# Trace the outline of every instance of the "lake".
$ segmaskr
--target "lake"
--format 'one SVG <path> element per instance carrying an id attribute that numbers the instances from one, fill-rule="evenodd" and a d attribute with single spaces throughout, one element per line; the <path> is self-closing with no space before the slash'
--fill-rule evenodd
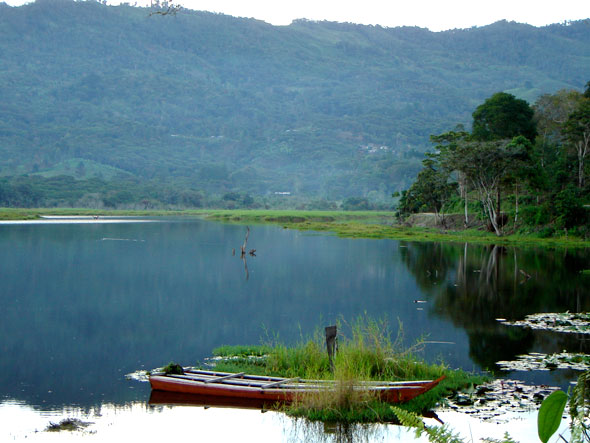
<path id="1" fill-rule="evenodd" d="M 0 386 L 0 418 L 4 435 L 14 439 L 51 438 L 42 431 L 49 421 L 68 415 L 87 417 L 107 429 L 109 424 L 144 420 L 141 430 L 157 422 L 174 423 L 180 419 L 195 409 L 148 406 L 150 386 L 124 377 L 135 370 L 156 368 L 172 360 L 190 366 L 210 356 L 213 348 L 226 344 L 255 344 L 275 340 L 292 344 L 337 321 L 350 322 L 362 315 L 377 319 L 388 319 L 394 339 L 400 323 L 407 346 L 425 339 L 423 358 L 470 370 L 491 370 L 506 377 L 564 387 L 579 374 L 574 371 L 499 372 L 494 362 L 533 352 L 585 351 L 586 341 L 576 335 L 541 332 L 501 325 L 496 318 L 521 319 L 532 312 L 590 311 L 586 287 L 588 277 L 579 273 L 588 266 L 588 250 L 555 250 L 380 240 L 342 239 L 323 234 L 286 230 L 276 226 L 251 226 L 247 249 L 256 249 L 255 256 L 248 255 L 245 264 L 238 255 L 247 227 L 190 219 L 99 219 L 83 218 L 0 224 L 1 337 Z M 259 423 L 261 435 L 284 438 L 306 432 L 279 414 L 257 412 L 247 423 Z M 213 414 L 221 414 L 220 422 L 227 423 L 226 411 L 209 411 L 205 423 L 214 424 Z M 376 438 L 402 431 L 395 427 L 381 427 Z M 315 434 L 318 440 L 332 434 L 322 428 Z M 82 434 L 91 440 L 107 431 Z M 239 414 L 231 410 L 235 421 Z"/>

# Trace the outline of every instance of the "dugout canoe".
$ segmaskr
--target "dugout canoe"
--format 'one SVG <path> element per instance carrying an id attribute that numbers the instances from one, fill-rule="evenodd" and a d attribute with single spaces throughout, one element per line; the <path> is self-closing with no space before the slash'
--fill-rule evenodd
<path id="1" fill-rule="evenodd" d="M 149 378 L 152 390 L 189 394 L 261 400 L 268 402 L 292 402 L 299 396 L 315 392 L 336 389 L 336 382 L 325 380 L 302 380 L 298 378 L 287 378 L 251 375 L 243 373 L 233 373 L 185 369 L 182 375 L 154 373 Z M 354 385 L 353 389 L 364 390 L 375 393 L 381 400 L 391 403 L 401 403 L 406 402 L 422 394 L 435 387 L 445 377 L 443 376 L 435 380 L 390 382 L 360 382 Z"/>

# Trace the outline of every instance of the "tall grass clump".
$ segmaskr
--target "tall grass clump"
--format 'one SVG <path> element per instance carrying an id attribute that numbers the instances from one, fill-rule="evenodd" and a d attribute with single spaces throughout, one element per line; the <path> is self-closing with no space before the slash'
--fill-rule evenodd
<path id="1" fill-rule="evenodd" d="M 362 315 L 350 324 L 343 321 L 339 322 L 338 328 L 341 332 L 338 337 L 338 345 L 332 373 L 328 362 L 322 365 L 323 372 L 319 374 L 323 378 L 335 380 L 332 389 L 302 394 L 291 406 L 289 412 L 294 415 L 327 421 L 384 421 L 392 418 L 391 409 L 379 399 L 375 393 L 360 387 L 364 381 L 386 381 L 439 378 L 447 369 L 441 365 L 429 365 L 416 356 L 423 346 L 421 341 L 408 348 L 403 346 L 403 329 L 400 323 L 396 338 L 392 340 L 388 324 L 385 320 L 377 321 Z M 441 396 L 430 396 L 416 403 L 411 409 L 421 412 L 432 407 Z M 317 347 L 324 355 L 325 351 L 321 347 Z"/>
<path id="2" fill-rule="evenodd" d="M 267 358 L 267 367 L 274 372 L 283 374 L 288 377 L 299 377 L 309 379 L 322 378 L 330 378 L 330 364 L 323 343 L 316 337 L 305 342 L 302 342 L 295 346 L 289 347 L 283 344 L 275 344 Z"/>
<path id="3" fill-rule="evenodd" d="M 404 343 L 403 327 L 400 323 L 394 340 L 386 320 L 374 320 L 364 315 L 349 323 L 343 320 L 338 321 L 337 349 L 333 362 L 333 371 L 326 350 L 324 328 L 319 328 L 308 338 L 302 337 L 296 345 L 288 346 L 276 339 L 268 340 L 263 346 L 250 349 L 252 356 L 258 356 L 255 361 L 245 359 L 242 351 L 239 359 L 223 360 L 216 365 L 218 370 L 232 372 L 245 372 L 321 381 L 317 383 L 329 384 L 330 388 L 302 394 L 290 405 L 284 408 L 288 414 L 314 420 L 348 422 L 368 422 L 397 420 L 388 403 L 382 402 L 371 390 L 361 388 L 362 382 L 371 381 L 425 380 L 438 378 L 443 374 L 447 378 L 436 387 L 400 407 L 418 414 L 433 408 L 442 398 L 458 389 L 483 382 L 484 378 L 471 375 L 459 370 L 450 370 L 443 364 L 428 364 L 419 356 L 424 346 L 424 341 L 420 340 L 408 347 Z M 263 351 L 265 357 L 259 358 Z"/>

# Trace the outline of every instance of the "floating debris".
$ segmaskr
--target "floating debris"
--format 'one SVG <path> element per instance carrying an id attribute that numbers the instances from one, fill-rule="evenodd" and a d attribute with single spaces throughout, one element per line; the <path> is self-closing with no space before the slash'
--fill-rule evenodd
<path id="1" fill-rule="evenodd" d="M 498 361 L 497 363 L 501 370 L 510 371 L 531 371 L 533 370 L 546 371 L 558 369 L 570 369 L 584 371 L 590 369 L 590 356 L 585 354 L 563 352 L 554 354 L 531 353 L 524 355 L 518 355 L 517 360 L 511 361 Z"/>
<path id="2" fill-rule="evenodd" d="M 532 329 L 540 329 L 566 333 L 575 333 L 590 334 L 590 314 L 586 313 L 540 313 L 527 315 L 524 320 L 512 321 L 502 321 L 498 319 L 502 324 L 513 326 L 529 327 Z"/>
<path id="3" fill-rule="evenodd" d="M 150 371 L 143 370 L 139 370 L 132 373 L 127 374 L 125 375 L 126 379 L 131 380 L 133 380 L 141 382 L 148 382 L 149 380 Z"/>
<path id="4" fill-rule="evenodd" d="M 521 381 L 513 380 L 497 379 L 488 383 L 473 387 L 465 391 L 457 392 L 446 400 L 447 404 L 443 406 L 440 410 L 453 410 L 469 415 L 485 422 L 506 423 L 511 419 L 509 414 L 527 412 L 538 409 L 543 399 L 559 388 L 555 387 L 526 385 Z"/>
<path id="5" fill-rule="evenodd" d="M 110 238 L 104 237 L 106 238 L 102 238 L 101 241 L 121 241 L 126 242 L 124 241 L 133 242 L 144 242 L 146 241 L 142 239 L 138 239 L 120 238 Z"/>
<path id="6" fill-rule="evenodd" d="M 125 375 L 125 379 L 132 380 L 142 382 L 149 382 L 149 377 L 152 373 L 156 373 L 165 372 L 165 367 L 159 367 L 161 368 L 156 368 L 150 371 L 146 370 L 138 370 L 134 372 Z M 184 366 L 184 370 L 193 370 L 198 368 L 191 366 L 185 367 Z"/>
<path id="7" fill-rule="evenodd" d="M 50 422 L 45 431 L 49 432 L 70 431 L 77 431 L 82 429 L 94 423 L 91 422 L 84 422 L 78 419 L 74 418 L 66 418 L 57 423 Z"/>

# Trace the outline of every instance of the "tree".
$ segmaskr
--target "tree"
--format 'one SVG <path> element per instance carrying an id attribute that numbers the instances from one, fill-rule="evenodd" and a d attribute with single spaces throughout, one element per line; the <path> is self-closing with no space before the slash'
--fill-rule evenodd
<path id="1" fill-rule="evenodd" d="M 482 105 L 478 106 L 472 115 L 473 119 L 472 139 L 482 141 L 508 140 L 518 136 L 523 136 L 533 142 L 537 134 L 536 124 L 533 118 L 534 112 L 527 102 L 505 92 L 499 92 L 486 99 Z M 496 186 L 496 208 L 495 212 L 499 215 L 501 211 L 501 186 Z"/>
<path id="2" fill-rule="evenodd" d="M 453 162 L 453 158 L 456 152 L 457 147 L 460 143 L 464 142 L 470 138 L 470 134 L 464 130 L 463 125 L 458 125 L 454 131 L 450 131 L 439 135 L 431 135 L 430 141 L 437 144 L 435 148 L 438 152 L 437 156 L 442 167 L 449 173 L 453 172 L 455 169 Z M 460 196 L 464 199 L 464 226 L 467 227 L 469 223 L 468 210 L 468 196 L 466 179 L 464 174 L 458 170 L 458 180 Z"/>
<path id="3" fill-rule="evenodd" d="M 449 183 L 449 172 L 440 167 L 436 160 L 428 158 L 423 161 L 424 168 L 419 173 L 415 181 L 407 192 L 404 193 L 400 202 L 400 213 L 405 214 L 422 211 L 434 212 L 436 221 L 438 223 L 444 224 L 444 205 L 456 189 L 456 183 Z"/>
<path id="4" fill-rule="evenodd" d="M 538 98 L 533 106 L 534 112 L 534 119 L 536 123 L 539 134 L 542 138 L 544 143 L 560 143 L 563 137 L 562 128 L 570 115 L 575 110 L 583 96 L 579 91 L 562 89 L 553 94 L 544 94 Z"/>
<path id="5" fill-rule="evenodd" d="M 497 236 L 501 236 L 501 224 L 495 198 L 498 194 L 501 183 L 509 173 L 513 162 L 521 153 L 510 147 L 508 140 L 482 141 L 471 140 L 458 145 L 452 159 L 454 169 L 462 172 L 473 188 L 477 191 L 485 213 L 488 218 L 493 229 Z"/>
<path id="6" fill-rule="evenodd" d="M 503 181 L 504 184 L 514 186 L 515 204 L 515 213 L 514 222 L 518 222 L 519 206 L 519 185 L 524 182 L 528 181 L 536 184 L 538 181 L 536 168 L 532 161 L 533 144 L 523 136 L 517 136 L 506 147 L 509 152 L 510 160 L 507 171 L 507 175 Z"/>
<path id="7" fill-rule="evenodd" d="M 348 211 L 353 211 L 370 210 L 371 206 L 368 199 L 359 197 L 350 197 L 343 201 L 342 205 L 342 209 Z"/>
<path id="8" fill-rule="evenodd" d="M 590 148 L 590 99 L 583 99 L 580 103 L 577 108 L 569 117 L 564 125 L 563 132 L 566 138 L 575 149 L 577 155 L 578 167 L 578 188 L 584 187 L 584 160 Z"/>
<path id="9" fill-rule="evenodd" d="M 516 136 L 522 135 L 533 142 L 537 134 L 536 126 L 533 119 L 534 111 L 525 100 L 519 99 L 512 95 L 504 92 L 498 92 L 489 98 L 473 112 L 473 122 L 472 135 L 475 140 L 486 141 L 505 139 L 511 139 Z"/>

